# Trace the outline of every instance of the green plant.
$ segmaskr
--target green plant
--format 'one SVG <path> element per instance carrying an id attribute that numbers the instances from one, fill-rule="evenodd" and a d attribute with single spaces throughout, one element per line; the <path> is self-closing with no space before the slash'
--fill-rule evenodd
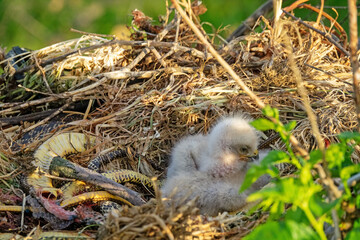
<path id="1" fill-rule="evenodd" d="M 341 227 L 345 221 L 351 222 L 352 230 L 342 228 L 342 235 L 346 235 L 346 239 L 360 239 L 360 223 L 359 218 L 360 198 L 356 193 L 360 188 L 356 185 L 349 189 L 348 180 L 354 173 L 360 173 L 360 165 L 352 163 L 351 158 L 354 148 L 360 141 L 360 134 L 347 132 L 338 135 L 339 143 L 330 144 L 324 153 L 319 150 L 315 150 L 309 153 L 309 157 L 301 157 L 295 154 L 291 148 L 289 140 L 292 130 L 297 123 L 293 122 L 283 125 L 279 120 L 279 114 L 277 109 L 268 106 L 263 109 L 264 115 L 273 121 L 264 118 L 253 121 L 252 125 L 259 130 L 263 131 L 272 129 L 279 133 L 287 148 L 287 152 L 281 151 L 271 151 L 259 165 L 254 166 L 248 171 L 240 191 L 244 191 L 263 174 L 269 174 L 273 179 L 272 184 L 249 196 L 248 201 L 261 200 L 257 207 L 269 212 L 269 218 L 265 224 L 259 226 L 244 239 L 261 239 L 272 236 L 276 239 L 326 239 L 324 228 L 324 223 L 334 224 L 334 212 L 342 221 L 336 228 Z M 331 190 L 314 180 L 319 179 L 319 167 L 330 173 L 331 181 L 336 177 L 340 178 L 343 185 L 336 189 L 341 194 L 336 197 L 331 197 Z M 295 177 L 281 177 L 275 165 L 280 163 L 289 163 L 296 166 Z M 349 209 L 343 206 L 352 206 L 351 215 Z"/>

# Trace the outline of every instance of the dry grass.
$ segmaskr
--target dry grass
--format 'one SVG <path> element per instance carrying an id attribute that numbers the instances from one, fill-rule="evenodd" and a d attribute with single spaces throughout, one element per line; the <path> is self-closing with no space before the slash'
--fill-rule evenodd
<path id="1" fill-rule="evenodd" d="M 59 108 L 68 101 L 73 104 L 82 100 L 94 107 L 88 112 L 66 112 L 78 116 L 77 120 L 67 122 L 65 131 L 83 132 L 96 136 L 98 145 L 88 156 L 83 156 L 80 163 L 85 164 L 90 157 L 117 148 L 127 148 L 133 153 L 137 153 L 139 158 L 132 157 L 115 161 L 109 168 L 125 168 L 139 171 L 148 176 L 163 178 L 171 148 L 182 136 L 201 132 L 206 133 L 218 117 L 240 111 L 247 112 L 255 118 L 262 117 L 261 112 L 251 100 L 207 52 L 184 23 L 176 19 L 160 27 L 150 28 L 145 17 L 136 16 L 138 27 L 152 33 L 145 41 L 144 34 L 134 32 L 132 41 L 123 41 L 90 34 L 31 52 L 31 61 L 36 70 L 26 71 L 26 78 L 32 80 L 37 88 L 16 88 L 19 101 L 14 103 L 7 96 L 0 107 L 3 119 L 33 111 L 39 112 L 52 108 Z M 317 117 L 322 138 L 336 143 L 336 134 L 353 130 L 357 124 L 351 84 L 352 74 L 349 59 L 323 37 L 300 24 L 284 17 L 281 22 L 283 31 L 290 37 L 294 56 L 309 95 L 311 106 Z M 264 29 L 259 33 L 252 33 L 234 40 L 223 48 L 218 47 L 219 53 L 262 101 L 280 110 L 280 118 L 284 123 L 295 119 L 299 124 L 292 133 L 307 149 L 315 148 L 310 124 L 297 89 L 284 46 L 280 41 L 272 41 L 271 27 L 265 20 Z M 266 214 L 250 216 L 224 214 L 214 218 L 200 216 L 191 202 L 178 209 L 166 209 L 153 200 L 144 206 L 124 209 L 120 212 L 113 212 L 99 233 L 103 239 L 165 238 L 190 239 L 193 235 L 200 239 L 237 238 L 243 236 L 266 219 Z M 30 129 L 32 124 L 7 124 L 3 124 L 0 139 L 1 159 L 0 170 L 3 175 L 9 173 L 17 167 L 12 162 L 30 165 L 31 157 L 21 158 L 11 150 L 12 141 L 20 138 Z M 35 141 L 19 153 L 32 152 L 41 143 Z M 39 64 L 65 55 L 70 56 L 37 68 L 35 58 Z M 283 149 L 282 143 L 278 142 L 273 147 Z M 354 153 L 354 160 L 359 162 L 359 155 Z M 5 69 L 7 74 L 13 73 L 14 69 Z M 46 88 L 45 80 L 52 90 Z M 316 26 L 313 22 L 307 23 Z"/>

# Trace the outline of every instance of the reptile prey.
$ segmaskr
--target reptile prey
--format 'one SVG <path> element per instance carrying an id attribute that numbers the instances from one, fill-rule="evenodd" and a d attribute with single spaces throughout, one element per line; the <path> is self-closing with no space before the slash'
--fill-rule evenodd
<path id="1" fill-rule="evenodd" d="M 101 165 L 105 165 L 109 163 L 113 160 L 120 157 L 124 157 L 126 156 L 126 152 L 125 151 L 120 149 L 121 150 L 117 150 L 109 152 L 103 155 L 100 155 L 93 159 L 89 162 L 87 168 L 97 172 L 100 172 L 100 169 Z"/>
<path id="2" fill-rule="evenodd" d="M 135 205 L 140 205 L 146 202 L 141 199 L 140 195 L 136 192 L 98 173 L 86 168 L 80 166 L 58 156 L 53 158 L 51 162 L 50 169 L 49 169 L 51 174 L 61 177 L 72 178 L 96 185 L 113 194 L 117 196 L 122 197 L 131 203 Z"/>
<path id="3" fill-rule="evenodd" d="M 121 184 L 126 183 L 132 183 L 136 184 L 141 185 L 147 189 L 154 189 L 153 183 L 150 178 L 140 173 L 131 170 L 121 169 L 117 170 L 107 171 L 100 174 L 105 177 L 114 181 Z M 79 192 L 100 190 L 100 186 L 89 185 L 81 181 L 74 181 L 64 185 L 61 189 L 64 199 L 70 198 L 79 193 Z"/>
<path id="4" fill-rule="evenodd" d="M 130 205 L 139 205 L 145 203 L 138 193 L 120 184 L 124 182 L 142 183 L 148 187 L 152 187 L 151 182 L 146 176 L 127 170 L 121 170 L 117 172 L 109 172 L 101 174 L 91 170 L 82 167 L 63 158 L 65 156 L 69 154 L 83 152 L 90 147 L 95 146 L 95 137 L 89 136 L 79 133 L 62 133 L 47 140 L 36 150 L 34 154 L 36 170 L 27 177 L 27 184 L 33 189 L 34 195 L 48 211 L 61 219 L 70 220 L 76 217 L 76 212 L 64 210 L 60 205 L 61 201 L 65 201 L 64 205 L 68 206 L 67 202 L 71 202 L 72 206 L 89 200 L 95 202 L 104 200 L 112 200 Z M 74 182 L 70 188 L 57 188 L 53 186 L 52 180 L 49 176 L 50 174 L 80 180 Z M 98 192 L 85 193 L 81 196 L 73 196 L 75 192 L 80 192 L 84 189 L 77 189 L 81 180 L 86 184 L 91 184 L 95 187 L 89 189 L 93 191 L 100 189 L 106 190 Z M 120 155 L 116 153 L 109 158 L 99 158 L 94 162 L 100 166 L 102 159 L 109 161 Z"/>
<path id="5" fill-rule="evenodd" d="M 84 202 L 86 202 L 90 200 L 93 202 L 97 202 L 106 201 L 111 200 L 109 201 L 117 202 L 128 205 L 129 206 L 134 206 L 129 202 L 124 199 L 124 198 L 116 196 L 106 191 L 94 191 L 92 192 L 86 192 L 75 196 L 70 198 L 64 199 L 60 204 L 60 206 L 64 208 L 73 206 L 78 205 Z"/>
<path id="6" fill-rule="evenodd" d="M 47 140 L 35 151 L 34 156 L 35 159 L 34 164 L 37 168 L 33 173 L 29 175 L 27 179 L 27 183 L 35 188 L 35 190 L 41 189 L 42 192 L 48 195 L 52 195 L 54 199 L 55 198 L 62 194 L 60 189 L 54 188 L 52 182 L 51 178 L 44 176 L 49 172 L 49 168 L 53 158 L 57 156 L 62 157 L 69 154 L 82 152 L 86 150 L 90 146 L 95 146 L 95 137 L 89 136 L 79 133 L 62 133 Z"/>
<path id="7" fill-rule="evenodd" d="M 102 187 L 118 196 L 123 196 L 135 205 L 140 205 L 144 202 L 137 193 L 97 173 L 77 165 L 61 158 L 69 154 L 82 152 L 86 150 L 88 146 L 93 146 L 95 143 L 95 137 L 90 137 L 80 133 L 63 133 L 51 138 L 46 141 L 38 148 L 34 154 L 36 171 L 28 177 L 28 183 L 37 190 L 41 189 L 41 192 L 46 193 L 51 193 L 56 199 L 60 193 L 61 195 L 61 190 L 53 187 L 51 179 L 43 175 L 42 173 L 49 173 L 50 164 L 58 171 L 53 170 L 53 173 L 57 173 L 65 177 L 72 178 L 95 184 L 102 184 Z M 55 164 L 61 164 L 58 166 Z"/>

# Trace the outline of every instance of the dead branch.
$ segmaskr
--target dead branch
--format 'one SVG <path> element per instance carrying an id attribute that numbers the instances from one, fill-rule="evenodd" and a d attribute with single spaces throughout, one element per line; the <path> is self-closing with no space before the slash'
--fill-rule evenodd
<path id="1" fill-rule="evenodd" d="M 357 115 L 358 125 L 358 130 L 360 133 L 360 85 L 359 87 L 360 79 L 360 73 L 357 53 L 358 47 L 358 30 L 357 15 L 356 0 L 348 0 L 349 18 L 350 40 L 350 56 L 352 68 L 353 75 L 353 79 L 354 97 Z"/>
<path id="2" fill-rule="evenodd" d="M 226 40 L 228 42 L 236 38 L 244 35 L 251 31 L 256 23 L 259 17 L 268 13 L 273 10 L 273 1 L 271 0 L 269 0 L 262 5 L 252 14 L 232 33 L 231 34 Z"/>

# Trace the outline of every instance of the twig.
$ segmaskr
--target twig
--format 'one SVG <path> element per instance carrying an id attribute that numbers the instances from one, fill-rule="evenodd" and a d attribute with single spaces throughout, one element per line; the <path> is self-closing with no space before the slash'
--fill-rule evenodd
<path id="1" fill-rule="evenodd" d="M 321 24 L 320 23 L 321 18 L 323 14 L 324 2 L 324 0 L 321 0 L 321 5 L 320 9 L 316 22 L 317 25 Z"/>
<path id="2" fill-rule="evenodd" d="M 231 67 L 217 52 L 210 43 L 209 43 L 196 26 L 190 19 L 184 11 L 179 5 L 176 0 L 171 0 L 173 4 L 185 21 L 195 33 L 202 43 L 206 46 L 209 51 L 224 68 L 237 83 L 241 88 L 257 105 L 261 109 L 265 107 L 265 105 L 260 98 L 251 91 L 235 72 Z M 308 153 L 301 145 L 294 136 L 290 135 L 290 141 L 294 147 L 303 157 L 308 158 Z M 276 121 L 275 119 L 271 119 L 272 121 Z"/>
<path id="3" fill-rule="evenodd" d="M 293 71 L 294 77 L 296 81 L 299 94 L 301 97 L 304 104 L 305 110 L 308 116 L 312 130 L 320 150 L 322 152 L 324 160 L 323 159 L 324 168 L 320 164 L 316 164 L 315 167 L 317 170 L 321 179 L 327 188 L 330 199 L 334 200 L 342 195 L 341 194 L 335 185 L 332 179 L 326 164 L 325 157 L 325 146 L 324 141 L 321 135 L 317 121 L 317 118 L 312 108 L 309 100 L 309 96 L 304 86 L 300 71 L 296 64 L 291 45 L 289 37 L 285 34 L 286 45 L 286 49 L 288 53 L 289 64 L 292 71 Z M 340 239 L 338 237 L 340 232 L 338 222 L 338 216 L 334 208 L 332 214 L 335 229 L 335 233 L 336 239 Z"/>
<path id="4" fill-rule="evenodd" d="M 177 14 L 177 12 L 175 12 L 176 17 L 177 16 L 176 29 L 175 42 L 178 42 L 179 32 L 180 29 L 181 17 L 178 17 Z"/>
<path id="5" fill-rule="evenodd" d="M 137 33 L 141 34 L 142 35 L 156 36 L 156 34 L 148 32 L 144 30 L 139 30 L 137 29 L 133 26 L 130 28 Z"/>
<path id="6" fill-rule="evenodd" d="M 101 76 L 105 77 L 109 79 L 116 79 L 137 78 L 150 78 L 156 74 L 163 72 L 172 73 L 176 72 L 189 73 L 193 73 L 199 68 L 187 67 L 169 67 L 167 68 L 163 68 L 155 70 L 149 71 L 125 72 L 127 71 L 122 70 L 102 73 L 96 76 Z"/>
<path id="7" fill-rule="evenodd" d="M 304 65 L 315 70 L 325 73 L 325 74 L 335 78 L 340 81 L 341 81 L 346 84 L 350 84 L 347 82 L 343 81 L 339 78 L 329 72 L 326 71 L 314 66 L 310 65 L 306 63 L 304 63 Z"/>
<path id="8" fill-rule="evenodd" d="M 251 30 L 257 21 L 257 20 L 259 17 L 268 13 L 273 9 L 273 1 L 271 0 L 269 0 L 263 4 L 238 27 L 226 40 L 229 42 L 234 39 L 240 36 L 244 35 Z"/>
<path id="9" fill-rule="evenodd" d="M 358 173 L 354 175 L 347 180 L 347 185 L 349 186 L 353 186 L 358 182 L 360 181 L 360 173 Z M 344 191 L 345 187 L 344 184 L 342 184 L 337 188 L 341 191 Z"/>
<path id="10" fill-rule="evenodd" d="M 117 196 L 122 197 L 127 200 L 134 205 L 141 205 L 146 202 L 141 198 L 140 194 L 110 179 L 105 177 L 99 173 L 83 167 L 74 163 L 68 161 L 60 157 L 54 157 L 52 161 L 49 169 L 51 174 L 56 175 L 60 177 L 73 178 L 92 184 L 102 187 L 105 190 Z"/>
<path id="11" fill-rule="evenodd" d="M 23 194 L 22 208 L 21 215 L 21 231 L 23 231 L 24 225 L 24 216 L 26 208 L 26 196 L 24 192 Z"/>
<path id="12" fill-rule="evenodd" d="M 23 172 L 18 170 L 20 169 L 18 168 L 16 169 L 11 172 L 7 174 L 3 175 L 0 176 L 0 179 L 7 179 L 11 177 L 12 178 L 13 178 Z M 15 172 L 20 171 L 17 173 Z"/>
<path id="13" fill-rule="evenodd" d="M 282 14 L 281 7 L 282 9 L 282 0 L 273 0 L 273 12 L 274 16 L 273 29 L 273 41 L 274 41 L 280 36 L 281 30 L 279 27 L 278 21 L 280 18 L 280 17 Z"/>
<path id="14" fill-rule="evenodd" d="M 87 35 L 101 37 L 111 37 L 113 41 L 114 40 L 116 39 L 116 36 L 115 35 L 103 34 L 92 33 L 78 30 L 76 29 L 71 28 L 70 31 L 77 33 L 79 33 L 83 35 Z"/>
<path id="15" fill-rule="evenodd" d="M 138 65 L 139 62 L 149 53 L 150 53 L 150 49 L 147 47 L 148 48 L 144 48 L 138 56 L 129 64 L 121 69 L 120 71 L 123 72 L 129 71 L 137 65 Z"/>
<path id="16" fill-rule="evenodd" d="M 332 24 L 334 24 L 335 28 L 341 33 L 341 37 L 343 41 L 344 47 L 345 49 L 347 45 L 347 34 L 345 30 L 342 27 L 335 19 L 325 12 L 322 12 L 322 16 L 323 16 L 328 19 L 331 23 Z M 304 4 L 299 8 L 306 8 L 314 11 L 318 13 L 320 12 L 320 10 L 313 6 L 308 4 Z"/>
<path id="17" fill-rule="evenodd" d="M 88 103 L 88 105 L 84 114 L 83 119 L 87 119 L 89 113 L 94 101 L 94 99 L 90 99 Z"/>
<path id="18" fill-rule="evenodd" d="M 359 86 L 360 78 L 360 74 L 359 65 L 357 57 L 358 37 L 358 30 L 357 15 L 356 0 L 348 0 L 349 18 L 350 40 L 350 56 L 352 68 L 353 75 L 353 79 L 354 97 L 356 109 L 358 124 L 358 130 L 360 133 L 360 90 Z"/>
<path id="19" fill-rule="evenodd" d="M 301 19 L 294 16 L 288 12 L 284 10 L 283 11 L 284 13 L 305 26 L 310 29 L 318 33 L 324 37 L 331 43 L 334 45 L 347 56 L 350 56 L 349 52 L 347 51 L 327 33 L 321 31 L 315 28 L 301 20 Z"/>
<path id="20" fill-rule="evenodd" d="M 154 47 L 150 47 L 151 52 L 153 53 L 163 67 L 167 67 L 167 65 L 165 61 L 164 61 L 159 53 Z"/>
<path id="21" fill-rule="evenodd" d="M 308 4 L 302 4 L 310 0 L 297 0 L 289 6 L 285 7 L 283 10 L 283 12 L 289 12 L 299 7 L 300 8 L 306 8 L 318 13 L 319 15 L 323 16 L 329 20 L 341 34 L 342 40 L 343 38 L 344 48 L 346 48 L 347 40 L 347 34 L 346 32 L 338 22 L 331 16 L 325 12 L 321 12 L 321 15 L 320 13 L 321 9 L 319 10 L 318 8 Z M 333 7 L 337 9 L 339 8 L 337 7 Z"/>
<path id="22" fill-rule="evenodd" d="M 309 118 L 310 124 L 317 142 L 320 150 L 324 153 L 325 146 L 317 123 L 317 119 L 316 115 L 315 115 L 310 103 L 309 98 L 307 91 L 304 86 L 304 83 L 302 79 L 301 74 L 296 64 L 293 53 L 292 48 L 289 37 L 285 34 L 284 36 L 286 41 L 286 49 L 288 52 L 289 65 L 294 75 L 295 80 L 297 84 L 297 86 L 298 92 L 302 99 L 307 114 Z"/>
<path id="23" fill-rule="evenodd" d="M 29 114 L 20 116 L 16 116 L 9 118 L 0 118 L 0 127 L 3 127 L 9 125 L 13 125 L 18 124 L 22 121 L 34 121 L 45 116 L 47 116 L 57 110 L 48 110 L 43 112 L 33 113 Z"/>
<path id="24" fill-rule="evenodd" d="M 48 177 L 48 178 L 57 180 L 64 181 L 72 182 L 77 181 L 77 180 L 73 178 L 61 177 L 53 175 L 48 173 L 44 173 L 44 176 Z"/>
<path id="25" fill-rule="evenodd" d="M 145 216 L 151 217 L 155 219 L 160 226 L 161 226 L 163 230 L 167 235 L 167 237 L 171 240 L 175 239 L 174 236 L 169 228 L 165 223 L 164 220 L 157 215 L 155 214 L 146 214 Z"/>
<path id="26" fill-rule="evenodd" d="M 39 62 L 36 56 L 33 56 L 33 57 L 35 61 L 35 63 L 41 72 L 42 76 L 43 76 L 43 80 L 45 84 L 46 87 L 51 94 L 53 94 L 53 93 L 48 83 L 45 72 L 41 66 L 40 67 Z"/>
<path id="27" fill-rule="evenodd" d="M 23 88 L 25 91 L 30 92 L 37 94 L 45 95 L 46 96 L 51 96 L 55 94 L 51 92 L 52 93 L 48 93 L 39 91 L 25 87 L 20 84 L 18 84 L 19 89 L 20 88 Z"/>

